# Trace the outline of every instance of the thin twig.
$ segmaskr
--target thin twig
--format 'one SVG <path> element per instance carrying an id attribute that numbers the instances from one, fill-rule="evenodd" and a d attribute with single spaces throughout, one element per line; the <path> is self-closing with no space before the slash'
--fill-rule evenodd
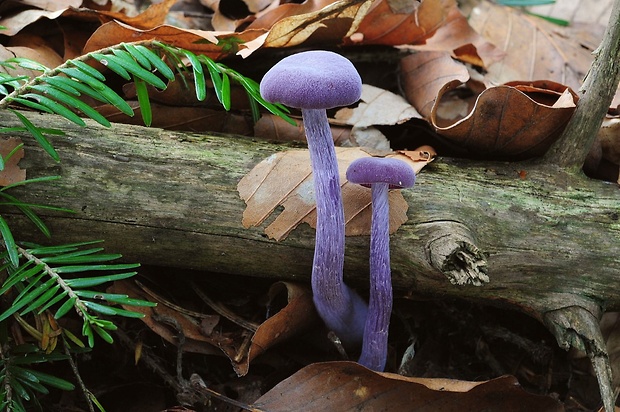
<path id="1" fill-rule="evenodd" d="M 190 381 L 193 388 L 202 392 L 203 392 L 209 396 L 218 399 L 236 407 L 252 412 L 267 412 L 262 409 L 255 407 L 256 406 L 246 404 L 230 398 L 208 388 L 200 376 L 196 374 L 191 374 Z"/>
<path id="2" fill-rule="evenodd" d="M 77 365 L 70 352 L 68 345 L 66 341 L 63 336 L 62 342 L 64 351 L 68 358 L 69 363 L 72 370 L 75 378 L 80 388 L 88 406 L 90 412 L 94 412 L 94 406 L 91 398 L 92 394 L 88 389 L 84 383 L 79 372 Z"/>

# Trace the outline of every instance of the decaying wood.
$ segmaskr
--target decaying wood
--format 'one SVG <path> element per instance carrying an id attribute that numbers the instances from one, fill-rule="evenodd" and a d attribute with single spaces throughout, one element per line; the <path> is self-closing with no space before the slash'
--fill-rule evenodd
<path id="1" fill-rule="evenodd" d="M 194 135 L 122 125 L 107 130 L 96 125 L 80 128 L 55 117 L 29 114 L 36 124 L 65 129 L 67 136 L 52 138 L 63 160 L 56 164 L 25 134 L 26 155 L 20 166 L 27 168 L 29 178 L 48 175 L 61 175 L 60 181 L 19 188 L 12 192 L 22 200 L 72 208 L 75 214 L 39 211 L 53 231 L 53 243 L 105 239 L 108 250 L 122 253 L 127 260 L 251 276 L 307 280 L 311 272 L 314 232 L 305 225 L 294 230 L 283 242 L 270 241 L 260 228 L 244 229 L 240 221 L 245 206 L 235 189 L 240 178 L 262 159 L 287 147 L 244 138 Z M 620 271 L 620 193 L 617 186 L 523 163 L 477 163 L 440 158 L 422 171 L 414 189 L 402 191 L 410 206 L 408 213 L 409 221 L 396 232 L 391 241 L 394 284 L 399 293 L 423 296 L 451 296 L 516 305 L 537 315 L 569 304 L 575 295 L 605 309 L 620 309 L 620 288 L 617 281 Z M 352 284 L 365 287 L 368 268 L 368 237 L 348 237 L 345 275 Z M 45 241 L 21 214 L 4 212 L 20 239 Z M 16 124 L 9 114 L 0 114 L 2 125 Z M 462 272 L 472 272 L 470 282 Z"/>

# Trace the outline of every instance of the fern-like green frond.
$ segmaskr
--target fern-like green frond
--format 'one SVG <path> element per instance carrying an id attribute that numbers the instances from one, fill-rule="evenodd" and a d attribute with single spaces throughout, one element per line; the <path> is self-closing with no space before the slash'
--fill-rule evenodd
<path id="1" fill-rule="evenodd" d="M 76 387 L 69 381 L 44 372 L 33 369 L 36 364 L 67 359 L 67 356 L 55 353 L 47 354 L 34 345 L 28 344 L 23 344 L 13 347 L 8 353 L 3 353 L 0 359 L 0 405 L 6 406 L 1 410 L 19 411 L 26 410 L 25 402 L 36 401 L 37 397 L 49 393 L 49 387 L 65 390 L 72 390 Z"/>
<path id="2" fill-rule="evenodd" d="M 288 111 L 283 105 L 266 102 L 260 95 L 257 82 L 204 55 L 197 55 L 190 51 L 155 41 L 145 41 L 134 43 L 124 43 L 69 60 L 57 68 L 51 69 L 29 59 L 15 58 L 0 63 L 12 67 L 17 66 L 43 72 L 32 80 L 24 76 L 12 76 L 0 73 L 0 96 L 5 96 L 0 101 L 0 109 L 7 108 L 9 104 L 19 104 L 35 110 L 59 115 L 81 126 L 85 126 L 85 122 L 78 114 L 91 119 L 106 127 L 110 127 L 110 122 L 81 98 L 85 96 L 113 106 L 126 115 L 133 116 L 134 111 L 127 101 L 106 84 L 106 77 L 88 62 L 91 58 L 126 80 L 135 84 L 140 111 L 145 125 L 151 125 L 153 118 L 148 90 L 149 86 L 162 90 L 167 89 L 168 82 L 176 80 L 175 71 L 180 74 L 179 78 L 186 82 L 183 72 L 192 71 L 196 98 L 201 101 L 206 98 L 208 89 L 206 73 L 208 74 L 217 98 L 226 111 L 231 109 L 231 83 L 235 82 L 241 85 L 247 93 L 253 118 L 256 122 L 260 116 L 259 105 L 292 124 L 296 123 L 287 115 Z M 13 111 L 28 131 L 54 160 L 60 159 L 40 128 L 31 123 L 24 115 Z"/>
<path id="3" fill-rule="evenodd" d="M 83 332 L 91 347 L 94 343 L 95 333 L 106 341 L 111 341 L 111 335 L 107 332 L 116 328 L 114 323 L 99 316 L 117 316 L 139 318 L 143 314 L 114 306 L 120 304 L 134 306 L 155 306 L 151 302 L 131 298 L 127 295 L 107 293 L 92 289 L 114 281 L 133 277 L 137 272 L 127 270 L 137 268 L 139 264 L 111 263 L 122 256 L 118 254 L 104 254 L 102 247 L 91 247 L 95 242 L 87 242 L 74 244 L 48 247 L 32 245 L 23 248 L 19 246 L 14 247 L 22 264 L 7 268 L 9 275 L 0 289 L 0 293 L 15 292 L 11 306 L 0 313 L 0 322 L 17 315 L 22 317 L 31 313 L 40 314 L 49 309 L 56 307 L 54 318 L 58 319 L 64 316 L 72 310 L 76 311 L 83 321 Z M 105 275 L 91 276 L 92 272 L 111 272 Z"/>

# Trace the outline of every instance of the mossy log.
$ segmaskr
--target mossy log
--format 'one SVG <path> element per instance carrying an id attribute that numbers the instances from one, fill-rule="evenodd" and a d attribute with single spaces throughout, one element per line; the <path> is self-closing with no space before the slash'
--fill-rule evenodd
<path id="1" fill-rule="evenodd" d="M 59 181 L 24 186 L 10 192 L 24 201 L 72 208 L 75 214 L 38 211 L 53 232 L 53 240 L 44 240 L 33 225 L 16 210 L 2 210 L 19 239 L 53 243 L 104 239 L 108 250 L 122 253 L 127 260 L 157 265 L 198 269 L 213 272 L 306 281 L 310 278 L 315 231 L 305 225 L 294 230 L 283 242 L 270 241 L 261 228 L 243 228 L 241 218 L 245 205 L 235 188 L 240 179 L 265 157 L 291 147 L 242 137 L 198 135 L 123 125 L 107 129 L 92 124 L 83 129 L 54 116 L 28 114 L 37 125 L 64 129 L 66 136 L 52 138 L 62 160 L 57 164 L 25 133 L 26 154 L 19 166 L 26 168 L 29 178 L 51 175 L 63 176 Z M 589 179 L 531 163 L 477 163 L 470 161 L 440 158 L 421 171 L 415 189 L 402 192 L 409 204 L 408 221 L 391 238 L 393 279 L 397 293 L 415 296 L 447 296 L 514 305 L 538 315 L 570 304 L 574 295 L 604 310 L 620 308 L 620 195 L 617 185 Z M 367 282 L 369 237 L 347 237 L 345 279 L 363 289 Z M 1 114 L 2 125 L 17 125 L 11 114 Z"/>

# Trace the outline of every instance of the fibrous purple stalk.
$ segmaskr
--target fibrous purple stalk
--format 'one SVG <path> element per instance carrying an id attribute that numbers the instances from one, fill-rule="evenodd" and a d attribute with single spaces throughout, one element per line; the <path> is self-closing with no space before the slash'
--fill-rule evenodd
<path id="1" fill-rule="evenodd" d="M 359 359 L 360 364 L 376 371 L 383 371 L 386 365 L 387 355 L 388 332 L 392 307 L 392 289 L 389 244 L 389 214 L 388 183 L 375 183 L 371 185 L 372 205 L 372 214 L 370 248 L 370 291 L 368 313 L 365 324 L 365 329 L 361 355 Z"/>
<path id="2" fill-rule="evenodd" d="M 337 160 L 331 132 L 325 109 L 302 109 L 302 113 L 312 165 L 317 215 L 315 248 L 312 274 L 313 297 L 316 309 L 328 328 L 334 332 L 345 345 L 354 345 L 362 341 L 368 308 L 360 296 L 346 285 L 343 280 L 343 274 L 345 243 L 345 231 L 344 214 Z"/>

